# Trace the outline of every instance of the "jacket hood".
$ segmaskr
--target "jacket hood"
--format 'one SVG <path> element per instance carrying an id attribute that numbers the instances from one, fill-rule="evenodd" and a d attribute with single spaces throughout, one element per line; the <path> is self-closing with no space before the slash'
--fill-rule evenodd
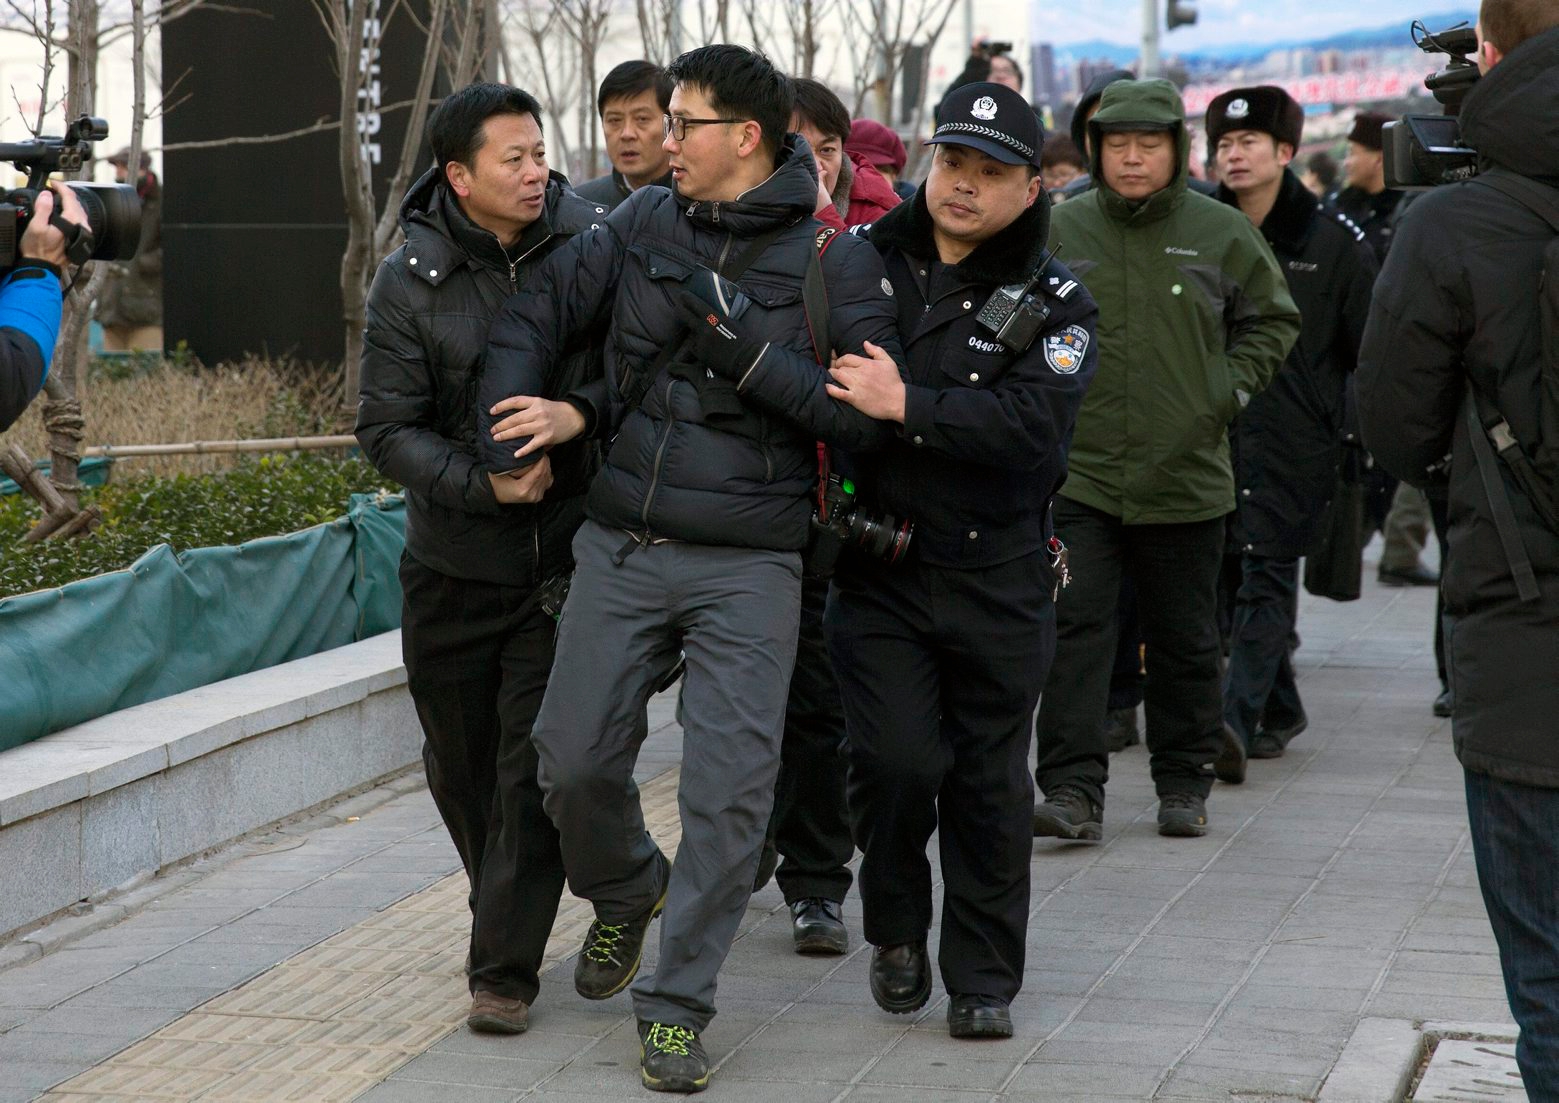
<path id="1" fill-rule="evenodd" d="M 1321 208 L 1320 202 L 1291 169 L 1285 169 L 1279 193 L 1273 207 L 1260 227 L 1263 236 L 1279 251 L 1292 254 L 1300 252 L 1309 235 L 1315 219 Z M 1214 197 L 1237 210 L 1239 206 L 1237 195 L 1225 185 L 1219 185 Z"/>
<path id="2" fill-rule="evenodd" d="M 789 132 L 784 140 L 774 172 L 762 182 L 731 200 L 711 201 L 689 199 L 677 191 L 676 201 L 690 219 L 701 224 L 741 236 L 753 236 L 781 223 L 788 223 L 811 217 L 818 203 L 818 177 L 810 147 L 799 134 Z"/>
<path id="3" fill-rule="evenodd" d="M 1129 71 L 1122 68 L 1097 75 L 1087 87 L 1074 110 L 1070 125 L 1071 138 L 1079 151 L 1086 149 L 1087 135 L 1086 124 L 1088 112 L 1098 103 L 1106 87 L 1118 81 L 1133 81 L 1136 77 Z"/>
<path id="4" fill-rule="evenodd" d="M 1559 28 L 1553 28 L 1522 43 L 1476 83 L 1464 101 L 1460 116 L 1461 133 L 1484 161 L 1553 185 L 1559 185 L 1559 84 Z"/>
<path id="5" fill-rule="evenodd" d="M 470 221 L 447 188 L 441 185 L 442 172 L 438 165 L 430 167 L 409 189 L 399 208 L 399 221 L 408 241 L 428 260 L 418 267 L 418 274 L 436 284 L 439 279 L 426 273 L 451 269 L 462 260 L 497 267 L 507 267 L 509 259 L 493 234 Z M 557 234 L 573 235 L 591 229 L 606 217 L 606 208 L 575 195 L 563 174 L 551 170 L 545 192 L 542 215 L 524 231 L 517 247 L 518 255 L 530 251 L 538 242 Z"/>
<path id="6" fill-rule="evenodd" d="M 900 204 L 901 198 L 884 176 L 861 155 L 849 152 L 845 160 L 850 165 L 852 176 L 846 202 L 840 212 L 848 224 L 859 224 L 874 221 Z"/>
<path id="7" fill-rule="evenodd" d="M 1024 281 L 1035 272 L 1046 258 L 1051 204 L 1047 193 L 1041 189 L 1038 198 L 1012 223 L 982 243 L 954 268 L 954 278 L 978 284 L 999 286 Z M 871 243 L 880 248 L 889 247 L 918 258 L 933 258 L 937 256 L 932 219 L 927 205 L 926 186 L 922 184 L 913 198 L 902 203 L 884 215 L 870 228 Z"/>
<path id="8" fill-rule="evenodd" d="M 1186 131 L 1183 101 L 1175 85 L 1166 79 L 1118 81 L 1107 86 L 1101 97 L 1100 108 L 1088 124 L 1091 146 L 1091 175 L 1107 212 L 1119 221 L 1150 222 L 1163 217 L 1179 205 L 1188 189 L 1190 145 Z M 1106 127 L 1113 129 L 1166 129 L 1174 136 L 1177 151 L 1175 174 L 1167 187 L 1140 202 L 1127 201 L 1107 185 L 1102 170 L 1102 133 Z"/>

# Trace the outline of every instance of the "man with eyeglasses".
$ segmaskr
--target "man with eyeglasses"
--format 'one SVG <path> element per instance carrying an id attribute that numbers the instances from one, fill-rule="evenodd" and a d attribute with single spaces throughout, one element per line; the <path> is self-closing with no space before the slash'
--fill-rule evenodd
<path id="1" fill-rule="evenodd" d="M 800 614 L 801 566 L 818 479 L 817 440 L 860 450 L 882 447 L 893 430 L 827 393 L 822 365 L 829 353 L 886 354 L 902 363 L 890 286 L 875 249 L 848 234 L 829 239 L 812 216 L 819 195 L 816 168 L 803 138 L 786 132 L 794 100 L 790 80 L 761 55 L 735 45 L 709 45 L 684 54 L 668 70 L 675 82 L 665 129 L 674 187 L 636 191 L 594 233 L 557 252 L 494 322 L 480 398 L 484 458 L 491 472 L 512 471 L 561 442 L 590 432 L 611 443 L 574 546 L 577 567 L 559 628 L 558 655 L 535 729 L 546 810 L 558 828 L 570 887 L 596 907 L 574 975 L 585 998 L 606 999 L 635 980 L 648 923 L 664 908 L 657 972 L 633 985 L 644 1084 L 653 1090 L 692 1092 L 708 1085 L 708 1061 L 698 1037 L 713 1017 L 716 979 L 748 901 L 771 811 Z M 632 769 L 646 730 L 646 699 L 682 650 L 686 656 L 680 847 L 671 864 L 647 832 L 631 786 Z M 562 348 L 609 306 L 605 378 L 554 401 L 543 400 Z M 815 292 L 827 287 L 826 319 Z"/>

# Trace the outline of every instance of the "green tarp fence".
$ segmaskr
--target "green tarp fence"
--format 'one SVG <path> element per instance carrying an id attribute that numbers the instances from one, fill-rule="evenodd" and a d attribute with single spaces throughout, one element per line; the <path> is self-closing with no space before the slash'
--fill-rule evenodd
<path id="1" fill-rule="evenodd" d="M 88 487 L 100 487 L 106 484 L 111 474 L 114 461 L 112 457 L 89 457 L 82 460 L 78 466 L 77 481 L 82 485 Z M 0 476 L 0 495 L 12 495 L 20 493 L 22 489 L 10 477 Z M 51 470 L 51 461 L 46 458 L 37 462 L 34 466 L 43 475 L 47 477 Z"/>
<path id="2" fill-rule="evenodd" d="M 64 587 L 0 600 L 0 751 L 98 716 L 360 640 L 398 627 L 400 620 L 399 556 L 404 543 L 404 500 L 398 496 L 353 495 L 347 516 L 300 532 L 230 546 L 195 549 L 175 555 L 168 545 L 157 545 L 127 569 L 68 584 Z"/>

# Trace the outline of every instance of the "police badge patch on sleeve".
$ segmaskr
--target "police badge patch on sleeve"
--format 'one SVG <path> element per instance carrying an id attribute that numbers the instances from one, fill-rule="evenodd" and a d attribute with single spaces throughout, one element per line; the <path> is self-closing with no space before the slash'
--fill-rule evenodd
<path id="1" fill-rule="evenodd" d="M 1047 364 L 1058 374 L 1069 375 L 1078 371 L 1083 361 L 1089 342 L 1089 335 L 1083 327 L 1071 325 L 1045 338 L 1044 352 Z"/>

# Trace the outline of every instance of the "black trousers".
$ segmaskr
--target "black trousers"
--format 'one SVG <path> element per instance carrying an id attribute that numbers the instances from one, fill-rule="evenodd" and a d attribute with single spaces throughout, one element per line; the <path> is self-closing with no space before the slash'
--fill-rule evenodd
<path id="1" fill-rule="evenodd" d="M 1291 716 L 1290 724 L 1303 716 L 1290 656 L 1297 615 L 1299 568 L 1298 558 L 1262 556 L 1247 553 L 1236 557 L 1240 567 L 1240 580 L 1232 604 L 1232 628 L 1227 671 L 1224 686 L 1224 720 L 1248 747 L 1264 717 L 1269 730 L 1289 725 L 1279 722 Z"/>
<path id="2" fill-rule="evenodd" d="M 944 894 L 939 965 L 947 992 L 1012 998 L 1021 988 L 1029 901 L 1033 789 L 1026 768 L 1030 718 L 1055 650 L 1053 579 L 1044 550 L 997 566 L 965 572 L 910 563 L 891 568 L 859 563 L 841 569 L 830 595 L 824 626 L 843 697 L 847 728 L 849 808 L 856 843 L 864 853 L 858 873 L 866 940 L 878 946 L 925 939 L 932 922 L 932 880 L 926 846 L 938 826 Z"/>
<path id="3" fill-rule="evenodd" d="M 540 609 L 533 590 L 458 579 L 430 569 L 403 554 L 400 573 L 404 594 L 402 633 L 409 688 L 425 734 L 424 761 L 430 790 L 470 878 L 473 919 L 470 987 L 533 1002 L 539 990 L 538 975 L 565 881 L 557 831 L 543 810 L 531 731 L 552 664 L 556 623 Z"/>
<path id="4" fill-rule="evenodd" d="M 1144 683 L 1141 634 L 1137 609 L 1137 591 L 1129 573 L 1123 572 L 1119 593 L 1117 642 L 1109 687 L 1108 710 L 1113 711 L 1134 709 L 1142 704 Z"/>
<path id="5" fill-rule="evenodd" d="M 855 854 L 846 803 L 845 723 L 840 691 L 824 641 L 823 620 L 829 585 L 828 579 L 803 578 L 798 650 L 788 693 L 780 766 L 770 832 L 782 860 L 774 875 L 787 903 L 815 897 L 842 903 L 853 878 L 847 864 Z"/>
<path id="6" fill-rule="evenodd" d="M 1158 793 L 1192 792 L 1205 797 L 1211 788 L 1210 765 L 1222 747 L 1217 587 L 1225 529 L 1224 518 L 1182 524 L 1124 525 L 1120 519 L 1061 496 L 1055 500 L 1053 524 L 1070 550 L 1073 580 L 1057 606 L 1057 653 L 1041 698 L 1036 729 L 1038 756 L 1036 780 L 1045 793 L 1062 784 L 1075 785 L 1101 803 L 1108 774 L 1108 746 L 1102 729 L 1116 644 L 1118 600 L 1122 571 L 1129 571 L 1137 587 L 1139 620 L 1146 647 L 1144 696 L 1147 746 L 1151 756 L 1151 771 Z"/>

